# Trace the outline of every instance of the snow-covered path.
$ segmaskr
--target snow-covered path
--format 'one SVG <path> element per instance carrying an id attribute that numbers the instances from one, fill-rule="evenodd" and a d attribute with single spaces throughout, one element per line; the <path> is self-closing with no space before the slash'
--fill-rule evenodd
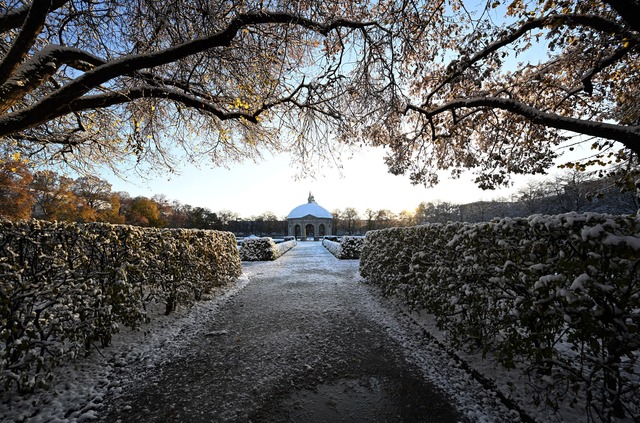
<path id="1" fill-rule="evenodd" d="M 10 421 L 85 421 L 97 419 L 104 422 L 341 422 L 393 422 L 518 421 L 517 414 L 503 406 L 490 391 L 484 389 L 441 350 L 421 335 L 421 329 L 363 282 L 358 273 L 359 260 L 337 260 L 317 242 L 301 243 L 275 262 L 242 263 L 246 275 L 230 292 L 182 314 L 150 327 L 143 333 L 124 334 L 113 346 L 71 370 L 62 370 L 57 386 L 36 399 L 14 399 L 5 405 Z"/>
<path id="2" fill-rule="evenodd" d="M 201 331 L 170 361 L 127 390 L 120 398 L 107 404 L 104 421 L 186 422 L 237 421 L 287 421 L 304 422 L 337 421 L 444 422 L 459 421 L 462 415 L 447 399 L 449 394 L 435 388 L 424 376 L 424 370 L 405 356 L 404 342 L 391 336 L 390 318 L 379 308 L 368 289 L 358 280 L 358 261 L 338 261 L 318 243 L 302 243 L 275 262 L 244 263 L 244 269 L 251 283 L 202 323 Z"/>

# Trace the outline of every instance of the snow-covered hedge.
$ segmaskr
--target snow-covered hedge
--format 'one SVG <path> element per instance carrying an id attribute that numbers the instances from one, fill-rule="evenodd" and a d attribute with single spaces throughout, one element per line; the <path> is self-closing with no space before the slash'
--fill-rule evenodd
<path id="1" fill-rule="evenodd" d="M 341 248 L 340 242 L 334 241 L 326 238 L 322 240 L 322 245 L 332 254 L 336 257 L 339 258 L 342 249 Z"/>
<path id="2" fill-rule="evenodd" d="M 568 393 L 587 397 L 589 410 L 604 419 L 624 412 L 638 417 L 640 413 L 640 381 L 637 376 L 640 342 L 640 216 L 619 216 L 571 213 L 557 216 L 536 216 L 476 224 L 453 223 L 381 230 L 368 233 L 361 257 L 361 273 L 369 281 L 381 287 L 385 293 L 399 295 L 410 305 L 432 313 L 454 347 L 477 349 L 494 354 L 505 367 L 528 366 L 549 385 L 541 401 L 555 401 Z"/>
<path id="3" fill-rule="evenodd" d="M 262 238 L 245 238 L 240 249 L 240 256 L 242 261 L 263 261 L 274 260 L 281 256 L 292 248 L 297 244 L 295 240 L 291 241 L 287 241 L 277 244 L 269 237 L 264 237 Z"/>
<path id="4" fill-rule="evenodd" d="M 179 303 L 188 304 L 200 298 L 202 294 L 240 275 L 241 266 L 233 234 L 215 231 L 155 229 L 97 223 L 87 224 L 36 221 L 18 222 L 0 221 L 0 382 L 6 389 L 15 383 L 22 391 L 46 384 L 52 368 L 77 355 L 87 353 L 96 342 L 106 347 L 120 324 L 135 327 L 147 320 L 146 306 L 151 301 L 165 302 L 167 314 Z"/>
<path id="5" fill-rule="evenodd" d="M 291 249 L 297 245 L 297 243 L 294 238 L 294 240 L 291 240 L 280 243 L 276 245 L 277 253 L 277 257 L 281 256 Z"/>
<path id="6" fill-rule="evenodd" d="M 365 238 L 360 236 L 343 236 L 341 240 L 341 245 L 342 249 L 341 256 L 338 258 L 345 259 L 356 259 L 360 258 L 361 253 L 364 243 Z"/>
<path id="7" fill-rule="evenodd" d="M 323 239 L 322 244 L 328 250 L 336 257 L 340 259 L 356 259 L 360 258 L 361 251 L 364 244 L 364 237 L 348 236 L 344 236 L 340 238 L 340 243 L 327 238 Z"/>

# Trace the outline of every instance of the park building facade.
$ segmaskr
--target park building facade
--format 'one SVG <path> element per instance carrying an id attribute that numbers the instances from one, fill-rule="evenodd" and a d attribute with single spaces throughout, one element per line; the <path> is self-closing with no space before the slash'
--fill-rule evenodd
<path id="1" fill-rule="evenodd" d="M 333 234 L 333 215 L 327 210 L 316 203 L 313 195 L 309 192 L 308 202 L 297 207 L 292 210 L 287 217 L 288 227 L 288 235 L 295 236 L 297 240 L 317 240 L 324 236 Z"/>

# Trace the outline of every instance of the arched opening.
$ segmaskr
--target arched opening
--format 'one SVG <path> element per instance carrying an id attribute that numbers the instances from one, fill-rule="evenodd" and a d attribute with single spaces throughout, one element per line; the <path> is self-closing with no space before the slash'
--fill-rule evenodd
<path id="1" fill-rule="evenodd" d="M 322 237 L 326 235 L 325 227 L 324 224 L 320 224 L 318 229 L 318 233 L 319 237 Z"/>
<path id="2" fill-rule="evenodd" d="M 306 239 L 309 240 L 314 240 L 315 236 L 314 230 L 314 226 L 312 224 L 308 224 L 305 228 Z"/>
<path id="3" fill-rule="evenodd" d="M 301 229 L 300 225 L 296 224 L 294 230 L 294 235 L 297 240 L 299 240 L 301 236 Z"/>

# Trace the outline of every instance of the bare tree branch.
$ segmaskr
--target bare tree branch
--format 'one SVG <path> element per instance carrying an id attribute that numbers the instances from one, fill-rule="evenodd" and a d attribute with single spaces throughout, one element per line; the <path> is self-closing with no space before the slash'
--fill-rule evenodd
<path id="1" fill-rule="evenodd" d="M 8 10 L 3 13 L 0 13 L 0 34 L 12 29 L 18 28 L 22 26 L 28 15 L 32 4 L 28 4 L 16 9 Z M 65 4 L 70 0 L 54 0 L 49 10 L 50 11 L 56 10 Z"/>
<path id="2" fill-rule="evenodd" d="M 221 120 L 244 119 L 253 123 L 258 123 L 258 117 L 266 111 L 278 105 L 293 101 L 294 96 L 306 85 L 302 84 L 288 96 L 278 100 L 265 104 L 253 111 L 247 111 L 227 112 L 202 99 L 177 90 L 165 87 L 143 86 L 132 89 L 125 92 L 115 92 L 83 97 L 70 103 L 69 110 L 75 112 L 104 108 L 119 104 L 125 103 L 142 98 L 151 98 L 171 100 L 182 105 L 212 114 Z M 69 112 L 61 112 L 60 116 Z"/>
<path id="3" fill-rule="evenodd" d="M 491 97 L 478 97 L 476 98 L 460 98 L 430 109 L 426 109 L 422 107 L 409 104 L 406 111 L 412 110 L 421 114 L 428 118 L 432 118 L 440 114 L 464 108 L 492 108 L 504 110 L 524 117 L 533 123 L 550 127 L 613 140 L 620 142 L 640 156 L 640 126 L 626 126 L 601 122 L 590 121 L 549 113 L 509 98 Z"/>
<path id="4" fill-rule="evenodd" d="M 43 27 L 48 13 L 52 5 L 52 0 L 33 0 L 33 2 L 20 33 L 15 39 L 12 46 L 0 62 L 0 85 L 4 84 L 14 71 L 17 69 L 21 62 L 27 55 L 29 51 Z"/>
<path id="5" fill-rule="evenodd" d="M 583 26 L 592 28 L 602 32 L 621 34 L 626 34 L 637 39 L 637 35 L 629 32 L 615 22 L 604 18 L 600 16 L 590 15 L 567 14 L 565 15 L 553 15 L 540 18 L 534 18 L 527 21 L 518 27 L 490 44 L 467 60 L 452 63 L 449 75 L 438 84 L 426 97 L 421 107 L 426 107 L 437 92 L 460 76 L 478 62 L 486 58 L 491 54 L 508 45 L 513 43 L 529 32 L 535 29 L 539 29 L 559 25 L 565 25 L 568 27 Z"/>
<path id="6" fill-rule="evenodd" d="M 45 122 L 55 116 L 65 115 L 64 111 L 69 112 L 68 105 L 93 89 L 110 80 L 121 76 L 131 74 L 142 69 L 151 68 L 174 62 L 182 58 L 217 47 L 228 46 L 241 28 L 253 25 L 270 24 L 291 24 L 300 26 L 326 36 L 330 32 L 338 28 L 364 28 L 375 23 L 363 23 L 340 19 L 324 24 L 286 13 L 250 13 L 239 15 L 231 20 L 225 29 L 209 36 L 199 38 L 155 52 L 144 54 L 128 56 L 113 60 L 86 72 L 71 82 L 52 93 L 37 103 L 16 112 L 10 113 L 0 117 L 0 136 L 5 136 L 14 132 L 18 132 Z"/>
<path id="7" fill-rule="evenodd" d="M 618 49 L 612 54 L 600 60 L 580 78 L 581 85 L 575 88 L 568 93 L 568 96 L 573 95 L 583 90 L 590 95 L 593 93 L 593 85 L 592 80 L 596 75 L 608 67 L 613 65 L 618 62 L 627 54 L 638 46 L 639 42 L 634 41 L 629 43 L 625 46 Z"/>

